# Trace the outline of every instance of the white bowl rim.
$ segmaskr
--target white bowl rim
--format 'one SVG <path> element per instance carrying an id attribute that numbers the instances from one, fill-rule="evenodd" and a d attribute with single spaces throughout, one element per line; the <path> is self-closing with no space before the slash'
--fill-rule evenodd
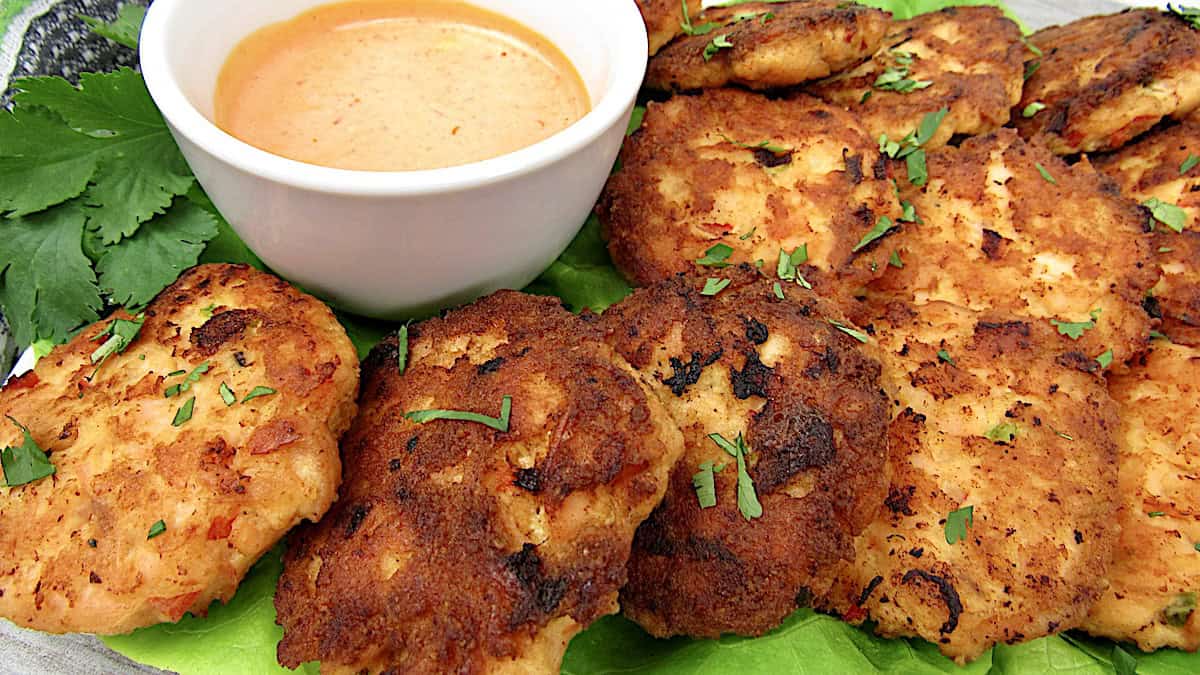
<path id="1" fill-rule="evenodd" d="M 199 111 L 184 94 L 167 66 L 168 25 L 173 12 L 192 0 L 158 0 L 150 6 L 142 27 L 139 49 L 141 67 L 148 90 L 167 122 L 180 134 L 221 161 L 250 174 L 307 191 L 355 196 L 382 197 L 437 194 L 488 185 L 533 172 L 583 149 L 624 119 L 642 84 L 648 59 L 647 34 L 641 14 L 633 0 L 606 3 L 605 11 L 615 13 L 619 43 L 606 46 L 612 56 L 610 86 L 584 117 L 565 129 L 537 143 L 496 158 L 438 169 L 413 171 L 361 171 L 323 167 L 278 156 L 251 145 L 223 131 Z"/>

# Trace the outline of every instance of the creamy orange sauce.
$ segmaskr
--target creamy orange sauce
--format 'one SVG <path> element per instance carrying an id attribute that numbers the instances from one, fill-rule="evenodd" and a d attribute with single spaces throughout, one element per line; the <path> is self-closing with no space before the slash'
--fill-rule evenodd
<path id="1" fill-rule="evenodd" d="M 473 162 L 509 153 L 551 136 L 584 116 L 592 107 L 584 83 L 567 57 L 545 37 L 509 18 L 455 0 L 358 0 L 319 7 L 250 35 L 233 50 L 219 75 L 214 104 L 215 124 L 234 136 L 268 152 L 303 162 L 337 168 L 378 171 L 434 169 Z"/>

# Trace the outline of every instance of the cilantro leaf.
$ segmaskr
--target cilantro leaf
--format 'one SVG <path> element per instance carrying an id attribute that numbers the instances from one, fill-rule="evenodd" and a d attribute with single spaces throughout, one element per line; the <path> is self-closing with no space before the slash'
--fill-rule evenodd
<path id="1" fill-rule="evenodd" d="M 746 456 L 748 449 L 744 443 L 743 437 L 739 434 L 737 441 L 738 449 L 737 460 L 737 499 L 739 511 L 747 521 L 761 517 L 763 512 L 762 506 L 758 499 L 754 485 L 746 467 Z"/>
<path id="2" fill-rule="evenodd" d="M 1182 233 L 1187 223 L 1187 214 L 1182 208 L 1155 198 L 1151 198 L 1142 204 L 1151 211 L 1153 219 L 1167 226 L 1177 233 Z"/>
<path id="3" fill-rule="evenodd" d="M 1019 428 L 1016 424 L 1009 422 L 1004 422 L 997 425 L 987 431 L 984 436 L 988 439 L 996 443 L 1003 444 L 1009 444 L 1016 438 L 1019 432 Z"/>
<path id="4" fill-rule="evenodd" d="M 722 470 L 724 465 L 716 465 L 712 462 L 706 462 L 699 465 L 699 471 L 693 475 L 693 483 L 701 509 L 710 508 L 717 504 L 717 500 L 714 474 Z"/>
<path id="5" fill-rule="evenodd" d="M 107 22 L 88 16 L 79 17 L 93 33 L 135 50 L 138 46 L 141 26 L 145 18 L 146 8 L 132 2 L 122 5 L 115 20 Z"/>
<path id="6" fill-rule="evenodd" d="M 868 232 L 867 232 L 851 251 L 856 253 L 889 234 L 894 230 L 895 224 L 888 216 L 881 216 L 875 226 Z"/>
<path id="7" fill-rule="evenodd" d="M 164 533 L 167 529 L 164 521 L 160 519 L 154 523 L 152 525 L 148 531 L 147 540 L 152 539 Z"/>
<path id="8" fill-rule="evenodd" d="M 1110 367 L 1114 358 L 1114 354 L 1113 350 L 1109 349 L 1096 358 L 1097 362 L 1103 370 Z"/>
<path id="9" fill-rule="evenodd" d="M 144 322 L 144 318 L 140 315 L 133 320 L 115 319 L 107 326 L 106 330 L 94 337 L 93 342 L 106 338 L 105 342 L 92 353 L 90 359 L 93 364 L 101 363 L 114 353 L 123 353 L 137 336 Z"/>
<path id="10" fill-rule="evenodd" d="M 206 243 L 218 234 L 217 221 L 210 213 L 186 199 L 179 199 L 166 214 L 146 223 L 132 236 L 119 245 L 107 248 L 96 266 L 100 284 L 116 303 L 128 306 L 141 306 L 147 303 L 166 286 L 175 281 L 183 270 L 195 265 Z"/>
<path id="11" fill-rule="evenodd" d="M 1194 29 L 1200 29 L 1200 8 L 1183 5 L 1176 7 L 1168 2 L 1167 8 L 1170 13 L 1187 23 Z"/>
<path id="12" fill-rule="evenodd" d="M 409 420 L 421 424 L 436 420 L 451 420 L 475 422 L 502 432 L 508 432 L 511 414 L 512 396 L 503 396 L 499 417 L 491 417 L 486 415 L 463 411 L 434 409 L 405 412 L 404 417 Z"/>
<path id="13" fill-rule="evenodd" d="M 957 364 L 954 358 L 950 355 L 948 351 L 944 349 L 937 351 L 937 356 L 939 360 L 948 364 L 953 367 L 957 367 Z"/>
<path id="14" fill-rule="evenodd" d="M 899 269 L 903 269 L 905 265 L 900 256 L 898 251 L 893 251 L 889 259 L 889 265 L 895 268 Z"/>
<path id="15" fill-rule="evenodd" d="M 1022 111 L 1022 116 L 1025 118 L 1031 118 L 1035 116 L 1040 112 L 1046 108 L 1045 104 L 1039 101 L 1035 101 L 1026 106 Z"/>
<path id="16" fill-rule="evenodd" d="M 1059 184 L 1052 174 L 1040 163 L 1035 163 L 1035 167 L 1043 179 L 1047 182 L 1053 185 Z"/>
<path id="17" fill-rule="evenodd" d="M 5 447 L 0 453 L 0 463 L 2 467 L 6 486 L 13 487 L 31 483 L 54 474 L 56 470 L 41 447 L 35 441 L 27 428 L 10 416 L 6 416 L 22 433 L 24 437 L 22 445 L 15 447 Z"/>
<path id="18" fill-rule="evenodd" d="M 264 386 L 256 386 L 242 399 L 241 403 L 243 404 L 255 398 L 274 395 L 278 392 L 275 389 Z"/>
<path id="19" fill-rule="evenodd" d="M 1198 165 L 1200 165 L 1200 156 L 1189 153 L 1185 160 L 1181 164 L 1179 170 L 1180 175 L 1183 175 L 1187 173 Z"/>
<path id="20" fill-rule="evenodd" d="M 178 409 L 172 421 L 172 426 L 179 427 L 186 423 L 192 418 L 195 402 L 195 396 L 193 396 Z"/>
<path id="21" fill-rule="evenodd" d="M 949 513 L 946 519 L 945 528 L 945 536 L 947 544 L 953 545 L 967 538 L 967 532 L 968 528 L 973 527 L 973 506 L 965 506 Z"/>
<path id="22" fill-rule="evenodd" d="M 32 143 L 40 154 L 63 155 L 62 168 L 69 171 L 70 182 L 65 180 L 54 195 L 42 194 L 42 209 L 82 193 L 89 209 L 89 228 L 98 232 L 104 244 L 113 244 L 137 231 L 139 225 L 169 207 L 175 197 L 186 193 L 195 181 L 147 90 L 141 75 L 126 67 L 108 74 L 83 73 L 79 89 L 60 78 L 48 77 L 17 79 L 14 115 L 29 117 L 31 107 L 45 108 L 66 122 L 51 137 Z M 21 179 L 32 171 L 49 171 L 52 163 L 24 152 L 15 159 L 0 140 L 0 177 Z M 7 179 L 0 190 L 0 207 L 37 190 L 9 188 Z M 0 139 L 12 134 L 0 122 Z M 20 168 L 32 160 L 37 165 L 22 172 Z"/>
<path id="23" fill-rule="evenodd" d="M 1091 312 L 1091 320 L 1084 322 L 1064 322 L 1053 319 L 1050 322 L 1058 331 L 1062 335 L 1068 337 L 1073 340 L 1079 340 L 1087 331 L 1095 328 L 1100 312 L 1098 309 Z"/>
<path id="24" fill-rule="evenodd" d="M 712 41 L 708 43 L 704 49 L 702 55 L 705 62 L 710 61 L 721 49 L 732 48 L 733 44 L 728 39 L 728 34 L 719 34 Z"/>
<path id="25" fill-rule="evenodd" d="M 839 321 L 832 319 L 828 319 L 828 322 L 837 329 L 853 338 L 861 343 L 865 343 L 869 342 L 868 335 Z"/>
<path id="26" fill-rule="evenodd" d="M 183 382 L 168 387 L 164 392 L 164 397 L 167 398 L 177 396 L 190 390 L 192 384 L 199 382 L 201 376 L 210 370 L 211 366 L 209 362 L 205 361 L 187 374 Z M 171 377 L 183 371 L 178 371 L 167 376 Z"/>
<path id="27" fill-rule="evenodd" d="M 16 107 L 11 112 L 0 110 L 0 211 L 19 216 L 38 212 L 81 195 L 98 169 L 103 141 L 74 131 L 44 111 Z"/>
<path id="28" fill-rule="evenodd" d="M 397 360 L 398 374 L 403 375 L 407 368 L 409 340 L 409 325 L 406 323 L 400 327 L 397 333 Z"/>
<path id="29" fill-rule="evenodd" d="M 731 284 L 731 279 L 708 278 L 701 292 L 701 295 L 708 296 L 714 296 L 718 294 Z"/>
<path id="30" fill-rule="evenodd" d="M 45 337 L 56 343 L 65 342 L 74 330 L 99 318 L 98 311 L 103 305 L 90 260 L 83 254 L 82 241 L 85 216 L 76 201 L 38 214 L 5 220 L 4 246 L 0 246 L 0 305 L 18 343 L 25 346 Z"/>
<path id="31" fill-rule="evenodd" d="M 234 405 L 237 400 L 237 394 L 224 381 L 220 383 L 219 393 L 224 403 L 227 407 Z"/>
<path id="32" fill-rule="evenodd" d="M 707 250 L 703 257 L 695 261 L 695 264 L 702 266 L 709 266 L 717 268 L 729 267 L 729 263 L 727 261 L 734 251 L 730 246 L 723 244 L 717 244 Z"/>

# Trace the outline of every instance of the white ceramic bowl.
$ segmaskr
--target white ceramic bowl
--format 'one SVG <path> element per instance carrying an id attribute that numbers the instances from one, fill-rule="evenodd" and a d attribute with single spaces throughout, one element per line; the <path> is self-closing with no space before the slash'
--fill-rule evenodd
<path id="1" fill-rule="evenodd" d="M 539 143 L 501 157 L 444 169 L 404 172 L 361 172 L 320 167 L 275 156 L 234 138 L 212 123 L 213 95 L 219 71 L 231 49 L 251 32 L 332 0 L 157 0 L 150 8 L 140 38 L 140 59 L 148 89 L 201 185 L 244 241 L 276 272 L 345 309 L 375 317 L 398 318 L 470 300 L 499 288 L 520 288 L 532 280 L 566 247 L 593 207 L 617 154 L 647 64 L 646 31 L 634 0 L 469 0 L 475 5 L 509 16 L 545 35 L 567 55 L 582 76 L 593 102 L 592 111 L 574 125 Z"/>

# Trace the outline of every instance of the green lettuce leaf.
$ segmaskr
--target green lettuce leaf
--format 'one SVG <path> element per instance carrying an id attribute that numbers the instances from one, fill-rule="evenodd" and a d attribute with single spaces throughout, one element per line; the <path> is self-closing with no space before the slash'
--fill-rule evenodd
<path id="1" fill-rule="evenodd" d="M 625 298 L 633 289 L 613 266 L 601 234 L 599 219 L 594 215 L 589 217 L 574 240 L 557 260 L 525 290 L 534 294 L 559 296 L 568 308 L 577 312 L 587 309 L 600 312 Z"/>

